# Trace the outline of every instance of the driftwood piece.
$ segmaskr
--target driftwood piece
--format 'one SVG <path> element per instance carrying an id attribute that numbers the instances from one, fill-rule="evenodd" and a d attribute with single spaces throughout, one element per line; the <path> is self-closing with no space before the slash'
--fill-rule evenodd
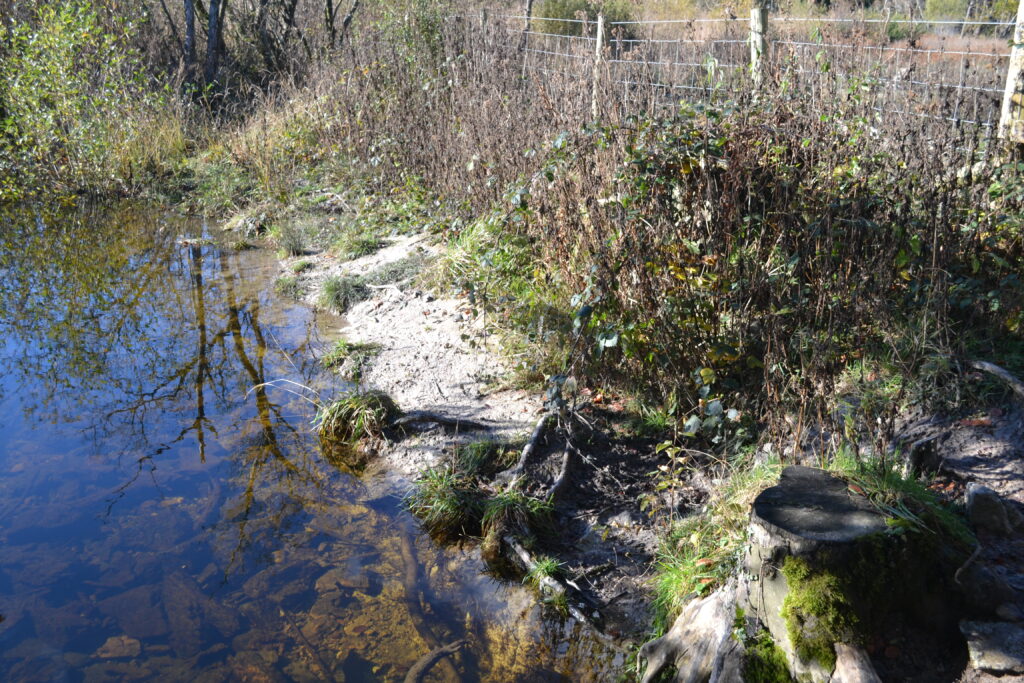
<path id="1" fill-rule="evenodd" d="M 391 421 L 389 426 L 393 428 L 407 428 L 417 423 L 433 423 L 449 429 L 463 431 L 478 431 L 489 430 L 488 426 L 480 422 L 457 416 L 450 416 L 429 411 L 418 410 L 407 412 L 401 416 Z"/>
<path id="2" fill-rule="evenodd" d="M 835 643 L 836 665 L 830 683 L 882 683 L 872 664 L 868 655 L 862 648 L 843 643 Z"/>
<path id="3" fill-rule="evenodd" d="M 1004 381 L 1019 397 L 1024 398 L 1024 383 L 1002 367 L 986 361 L 972 361 L 967 365 L 974 369 L 989 373 Z"/>
<path id="4" fill-rule="evenodd" d="M 666 667 L 676 666 L 676 683 L 702 683 L 706 681 L 725 680 L 725 676 L 716 679 L 712 674 L 724 669 L 723 659 L 734 651 L 731 636 L 735 611 L 735 585 L 731 582 L 706 597 L 695 599 L 687 603 L 669 631 L 663 636 L 646 643 L 640 648 L 639 657 L 648 660 L 642 683 L 648 683 L 656 678 Z"/>
<path id="5" fill-rule="evenodd" d="M 463 640 L 455 641 L 447 645 L 433 649 L 418 660 L 409 671 L 404 679 L 404 683 L 420 683 L 433 666 L 444 657 L 455 653 L 469 641 Z"/>

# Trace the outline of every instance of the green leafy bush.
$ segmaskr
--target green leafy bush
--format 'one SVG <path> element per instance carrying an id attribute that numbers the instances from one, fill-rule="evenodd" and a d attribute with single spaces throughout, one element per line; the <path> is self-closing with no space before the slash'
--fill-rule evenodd
<path id="1" fill-rule="evenodd" d="M 42 2 L 35 10 L 31 21 L 0 26 L 3 65 L 0 81 L 0 199 L 24 197 L 41 192 L 45 184 L 47 192 L 102 192 L 130 187 L 148 173 L 167 172 L 167 163 L 184 152 L 184 133 L 174 108 L 149 90 L 137 53 L 128 47 L 133 26 L 128 20 L 102 26 L 91 2 Z"/>

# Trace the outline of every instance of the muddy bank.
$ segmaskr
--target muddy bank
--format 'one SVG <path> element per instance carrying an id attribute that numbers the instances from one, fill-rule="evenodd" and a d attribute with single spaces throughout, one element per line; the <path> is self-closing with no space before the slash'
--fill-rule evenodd
<path id="1" fill-rule="evenodd" d="M 625 408 L 614 400 L 584 391 L 567 397 L 571 410 L 552 411 L 539 393 L 502 388 L 509 372 L 494 323 L 468 296 L 439 296 L 418 285 L 413 273 L 374 287 L 371 296 L 349 309 L 339 334 L 348 341 L 376 349 L 359 369 L 357 386 L 387 391 L 405 411 L 443 417 L 389 435 L 367 468 L 409 482 L 431 469 L 452 461 L 461 447 L 484 438 L 520 444 L 536 437 L 514 476 L 498 474 L 483 485 L 493 493 L 511 486 L 537 499 L 554 498 L 553 529 L 531 537 L 529 550 L 506 543 L 502 553 L 513 558 L 525 552 L 528 558 L 519 564 L 520 575 L 538 557 L 552 557 L 560 564 L 559 581 L 574 615 L 625 650 L 641 643 L 653 621 L 651 578 L 659 546 L 671 520 L 698 512 L 721 483 L 708 473 L 721 471 L 720 464 L 693 454 L 687 470 L 669 490 L 652 475 L 665 465 L 665 457 L 656 453 L 656 443 L 624 428 Z M 991 488 L 1013 507 L 1021 502 L 1023 425 L 1020 410 L 1005 409 L 980 418 L 948 419 L 933 416 L 905 424 L 899 435 L 912 466 L 934 478 L 931 488 L 952 503 L 963 503 L 971 481 Z M 865 649 L 884 680 L 986 680 L 985 659 L 969 654 L 964 640 L 939 647 L 902 626 L 878 633 Z M 995 536 L 981 528 L 981 547 L 973 560 L 979 592 L 996 580 L 1003 598 L 980 616 L 995 614 L 1005 623 L 1016 624 L 1023 613 L 1017 595 L 1024 558 L 1018 535 Z M 441 252 L 423 236 L 403 237 L 371 256 L 344 263 L 316 256 L 313 268 L 302 272 L 308 302 L 316 306 L 321 283 L 331 276 L 365 275 L 415 256 L 427 263 Z M 551 423 L 537 431 L 538 419 L 550 413 Z M 804 464 L 813 464 L 814 454 L 808 454 Z M 294 259 L 282 267 L 289 273 Z M 801 460 L 790 449 L 790 460 Z"/>
<path id="2" fill-rule="evenodd" d="M 348 309 L 339 336 L 348 342 L 373 347 L 373 356 L 360 362 L 358 387 L 385 390 L 406 413 L 420 412 L 448 418 L 445 425 L 427 419 L 401 432 L 392 432 L 366 467 L 368 473 L 385 473 L 412 481 L 429 469 L 451 460 L 458 448 L 482 439 L 521 445 L 530 437 L 540 417 L 548 413 L 542 393 L 503 388 L 510 373 L 493 321 L 467 296 L 438 296 L 417 285 L 413 277 L 376 287 L 370 298 Z M 594 628 L 627 648 L 643 639 L 652 621 L 649 579 L 671 496 L 677 512 L 692 508 L 705 496 L 700 486 L 683 486 L 669 494 L 654 491 L 650 474 L 661 463 L 650 440 L 616 436 L 625 414 L 622 405 L 595 405 L 583 394 L 573 402 L 577 423 L 572 468 L 563 473 L 566 433 L 553 422 L 541 432 L 523 468 L 521 491 L 538 499 L 545 498 L 560 474 L 564 474 L 552 519 L 555 528 L 536 537 L 531 555 L 556 557 L 568 598 Z M 365 274 L 419 254 L 428 262 L 440 252 L 422 236 L 401 238 L 375 254 L 342 264 L 325 257 L 303 258 L 316 264 L 301 274 L 307 302 L 316 307 L 323 283 L 331 277 Z M 507 477 L 487 484 L 495 492 L 508 485 Z M 283 262 L 282 275 L 289 275 L 296 258 Z M 459 419 L 479 428 L 458 429 Z M 342 379 L 353 369 L 341 367 Z M 505 547 L 504 553 L 514 557 L 513 549 Z"/>

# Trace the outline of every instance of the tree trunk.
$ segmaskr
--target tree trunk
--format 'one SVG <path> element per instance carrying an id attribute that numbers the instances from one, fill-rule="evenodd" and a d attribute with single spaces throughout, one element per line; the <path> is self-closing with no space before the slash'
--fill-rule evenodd
<path id="1" fill-rule="evenodd" d="M 187 78 L 191 79 L 192 74 L 191 72 L 195 62 L 195 6 L 193 0 L 184 0 L 185 31 L 184 52 L 184 59 L 188 75 Z"/>
<path id="2" fill-rule="evenodd" d="M 821 683 L 829 680 L 836 662 L 835 645 L 857 640 L 849 630 L 875 596 L 860 592 L 860 582 L 846 579 L 867 576 L 883 581 L 902 567 L 895 566 L 901 555 L 893 537 L 886 534 L 886 519 L 861 495 L 850 490 L 845 482 L 820 469 L 790 465 L 782 473 L 779 484 L 762 492 L 753 503 L 743 581 L 740 586 L 740 606 L 762 622 L 786 655 L 791 671 L 798 679 Z M 826 589 L 831 592 L 818 596 L 831 601 L 830 621 L 803 605 L 801 594 Z M 877 558 L 892 559 L 893 567 L 876 566 Z M 854 650 L 843 650 L 859 661 L 863 658 Z M 824 577 L 814 584 L 814 577 Z"/>
<path id="3" fill-rule="evenodd" d="M 335 9 L 333 0 L 325 0 L 324 14 L 325 26 L 328 36 L 328 41 L 329 49 L 334 49 L 336 41 L 335 16 Z"/>
<path id="4" fill-rule="evenodd" d="M 219 56 L 220 26 L 220 0 L 210 0 L 208 16 L 209 16 L 207 36 L 207 51 L 204 75 L 207 83 L 212 83 L 215 79 L 218 67 Z"/>

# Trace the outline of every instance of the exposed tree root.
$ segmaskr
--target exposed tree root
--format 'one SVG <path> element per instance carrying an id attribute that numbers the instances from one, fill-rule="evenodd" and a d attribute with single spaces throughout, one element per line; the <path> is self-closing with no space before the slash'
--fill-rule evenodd
<path id="1" fill-rule="evenodd" d="M 513 482 L 522 476 L 527 460 L 534 451 L 545 431 L 547 425 L 553 416 L 551 413 L 545 413 L 537 423 L 529 440 L 524 447 L 519 459 L 515 465 L 511 468 L 502 473 L 502 478 L 510 482 Z"/>
<path id="2" fill-rule="evenodd" d="M 417 423 L 434 423 L 448 429 L 462 431 L 478 431 L 489 430 L 488 425 L 461 417 L 454 417 L 428 411 L 417 410 L 408 412 L 390 422 L 389 427 L 406 429 Z"/>
<path id="3" fill-rule="evenodd" d="M 447 656 L 455 653 L 469 641 L 463 639 L 455 641 L 447 645 L 436 648 L 432 650 L 420 658 L 409 671 L 404 679 L 404 683 L 420 683 L 428 672 L 438 661 Z"/>
<path id="4" fill-rule="evenodd" d="M 639 657 L 647 660 L 647 665 L 642 681 L 648 683 L 654 680 L 661 671 L 673 665 L 677 670 L 676 682 L 699 683 L 711 680 L 729 680 L 725 677 L 715 677 L 714 673 L 723 669 L 725 657 L 729 656 L 738 644 L 730 637 L 735 613 L 735 585 L 731 582 L 706 597 L 694 599 L 687 603 L 669 631 L 663 636 L 646 643 L 640 648 Z"/>
<path id="5" fill-rule="evenodd" d="M 588 616 L 575 602 L 572 598 L 577 596 L 570 590 L 568 585 L 551 576 L 535 572 L 537 564 L 528 550 L 513 535 L 504 535 L 503 542 L 512 550 L 527 573 L 533 573 L 539 584 L 553 595 L 558 596 L 565 596 L 565 604 L 568 612 L 575 620 L 589 627 L 596 636 L 610 646 L 624 652 L 629 649 L 618 643 L 610 636 L 604 633 L 595 619 Z"/>
<path id="6" fill-rule="evenodd" d="M 1005 369 L 992 363 L 984 361 L 972 361 L 968 363 L 971 368 L 989 373 L 1006 382 L 1019 397 L 1024 398 L 1024 382 L 1021 381 Z"/>
<path id="7" fill-rule="evenodd" d="M 572 467 L 576 454 L 576 448 L 569 443 L 566 447 L 563 453 L 562 461 L 559 473 L 548 492 L 547 498 L 553 503 L 562 495 L 567 487 Z"/>

